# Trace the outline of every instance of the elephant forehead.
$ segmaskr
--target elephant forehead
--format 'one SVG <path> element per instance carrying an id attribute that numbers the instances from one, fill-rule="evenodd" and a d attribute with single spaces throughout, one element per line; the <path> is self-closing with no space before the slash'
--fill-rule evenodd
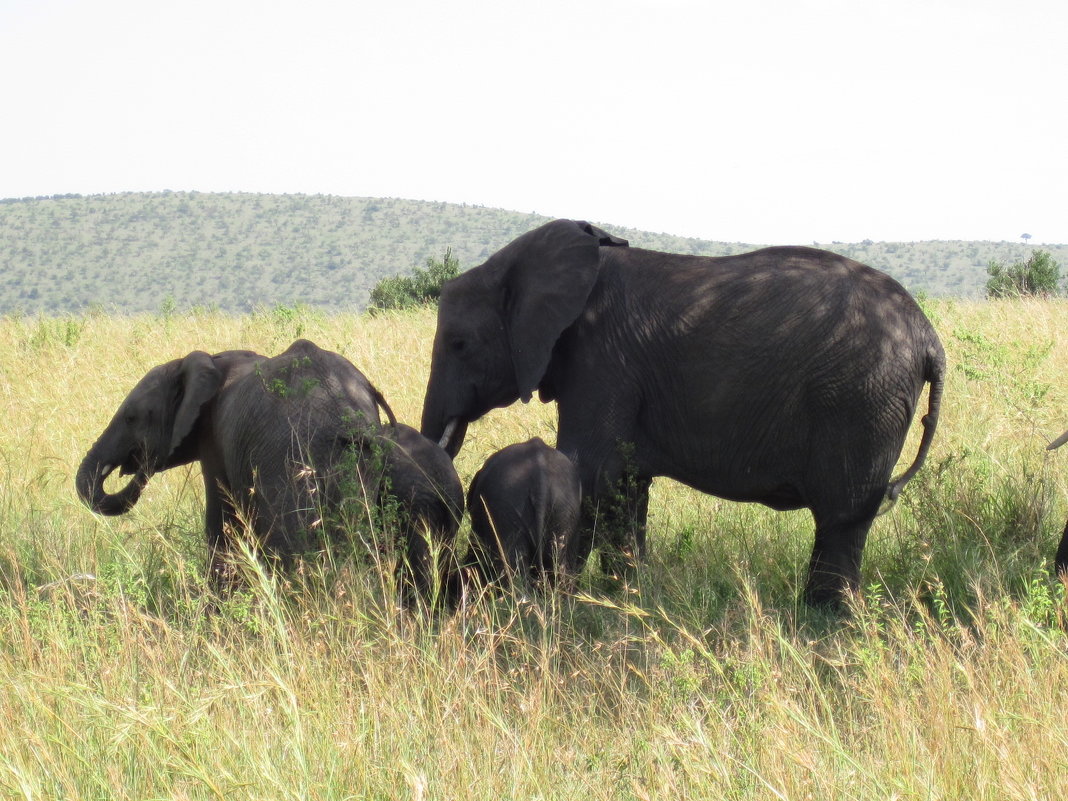
<path id="1" fill-rule="evenodd" d="M 141 394 L 151 394 L 163 391 L 169 386 L 173 384 L 180 362 L 176 360 L 153 368 L 140 380 L 131 394 L 131 398 Z"/>
<path id="2" fill-rule="evenodd" d="M 470 270 L 445 283 L 442 287 L 438 308 L 452 304 L 467 305 L 489 300 L 493 295 L 498 284 L 494 272 L 495 260 L 490 261 Z"/>

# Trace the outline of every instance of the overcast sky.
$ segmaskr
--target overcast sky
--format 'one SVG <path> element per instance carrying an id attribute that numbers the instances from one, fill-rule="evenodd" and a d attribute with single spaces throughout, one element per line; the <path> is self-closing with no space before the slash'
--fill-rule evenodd
<path id="1" fill-rule="evenodd" d="M 680 0 L 486 0 L 298 0 L 0 0 L 0 197 L 172 190 L 316 193 L 461 202 L 713 239 L 757 243 L 948 239 L 1016 240 L 1026 232 L 1037 242 L 1068 243 L 1068 4 L 1061 0 L 749 0 L 739 3 Z"/>

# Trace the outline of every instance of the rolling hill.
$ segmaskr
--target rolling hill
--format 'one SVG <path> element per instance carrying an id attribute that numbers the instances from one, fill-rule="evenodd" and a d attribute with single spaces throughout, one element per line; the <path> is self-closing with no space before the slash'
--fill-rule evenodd
<path id="1" fill-rule="evenodd" d="M 209 307 L 231 312 L 299 303 L 325 310 L 362 310 L 372 287 L 383 277 L 407 273 L 451 247 L 464 269 L 475 265 L 516 236 L 550 218 L 477 206 L 383 198 L 352 198 L 311 195 L 216 194 L 165 192 L 0 200 L 0 314 L 74 314 L 95 307 L 114 313 L 152 312 L 165 308 Z M 1022 261 L 1034 246 L 1009 242 L 866 243 L 811 243 L 848 255 L 891 273 L 910 290 L 937 296 L 976 297 L 982 293 L 988 260 Z M 596 221 L 637 246 L 689 254 L 724 255 L 752 249 L 760 244 L 715 242 L 628 229 Z M 1068 265 L 1068 245 L 1045 246 L 1061 264 Z"/>

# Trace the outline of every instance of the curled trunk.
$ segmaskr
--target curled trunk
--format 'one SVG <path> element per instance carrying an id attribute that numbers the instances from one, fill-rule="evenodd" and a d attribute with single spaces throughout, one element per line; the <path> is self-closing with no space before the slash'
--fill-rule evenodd
<path id="1" fill-rule="evenodd" d="M 87 506 L 95 512 L 110 516 L 123 514 L 135 505 L 150 476 L 144 469 L 138 469 L 134 475 L 123 489 L 116 493 L 107 493 L 104 488 L 104 480 L 116 469 L 117 465 L 105 463 L 91 450 L 81 464 L 76 477 L 76 486 L 79 496 Z"/>

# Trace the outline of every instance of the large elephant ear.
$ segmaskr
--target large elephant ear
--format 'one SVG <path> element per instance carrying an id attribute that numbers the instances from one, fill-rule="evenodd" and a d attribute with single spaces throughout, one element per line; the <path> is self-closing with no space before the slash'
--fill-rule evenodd
<path id="1" fill-rule="evenodd" d="M 223 376 L 210 355 L 200 351 L 194 351 L 182 359 L 179 370 L 179 401 L 174 423 L 168 456 L 172 454 L 190 433 L 200 415 L 202 406 L 217 394 L 223 380 Z"/>
<path id="2" fill-rule="evenodd" d="M 598 238 L 598 244 L 601 246 L 614 246 L 625 247 L 629 246 L 629 241 L 610 234 L 595 226 L 582 221 L 576 223 L 587 233 Z"/>
<path id="3" fill-rule="evenodd" d="M 546 372 L 554 346 L 560 336 L 580 315 L 599 274 L 599 246 L 627 246 L 627 242 L 582 221 L 557 220 L 534 230 L 514 241 L 497 255 L 508 258 L 511 263 L 506 281 L 505 318 L 520 399 L 528 402 Z"/>

